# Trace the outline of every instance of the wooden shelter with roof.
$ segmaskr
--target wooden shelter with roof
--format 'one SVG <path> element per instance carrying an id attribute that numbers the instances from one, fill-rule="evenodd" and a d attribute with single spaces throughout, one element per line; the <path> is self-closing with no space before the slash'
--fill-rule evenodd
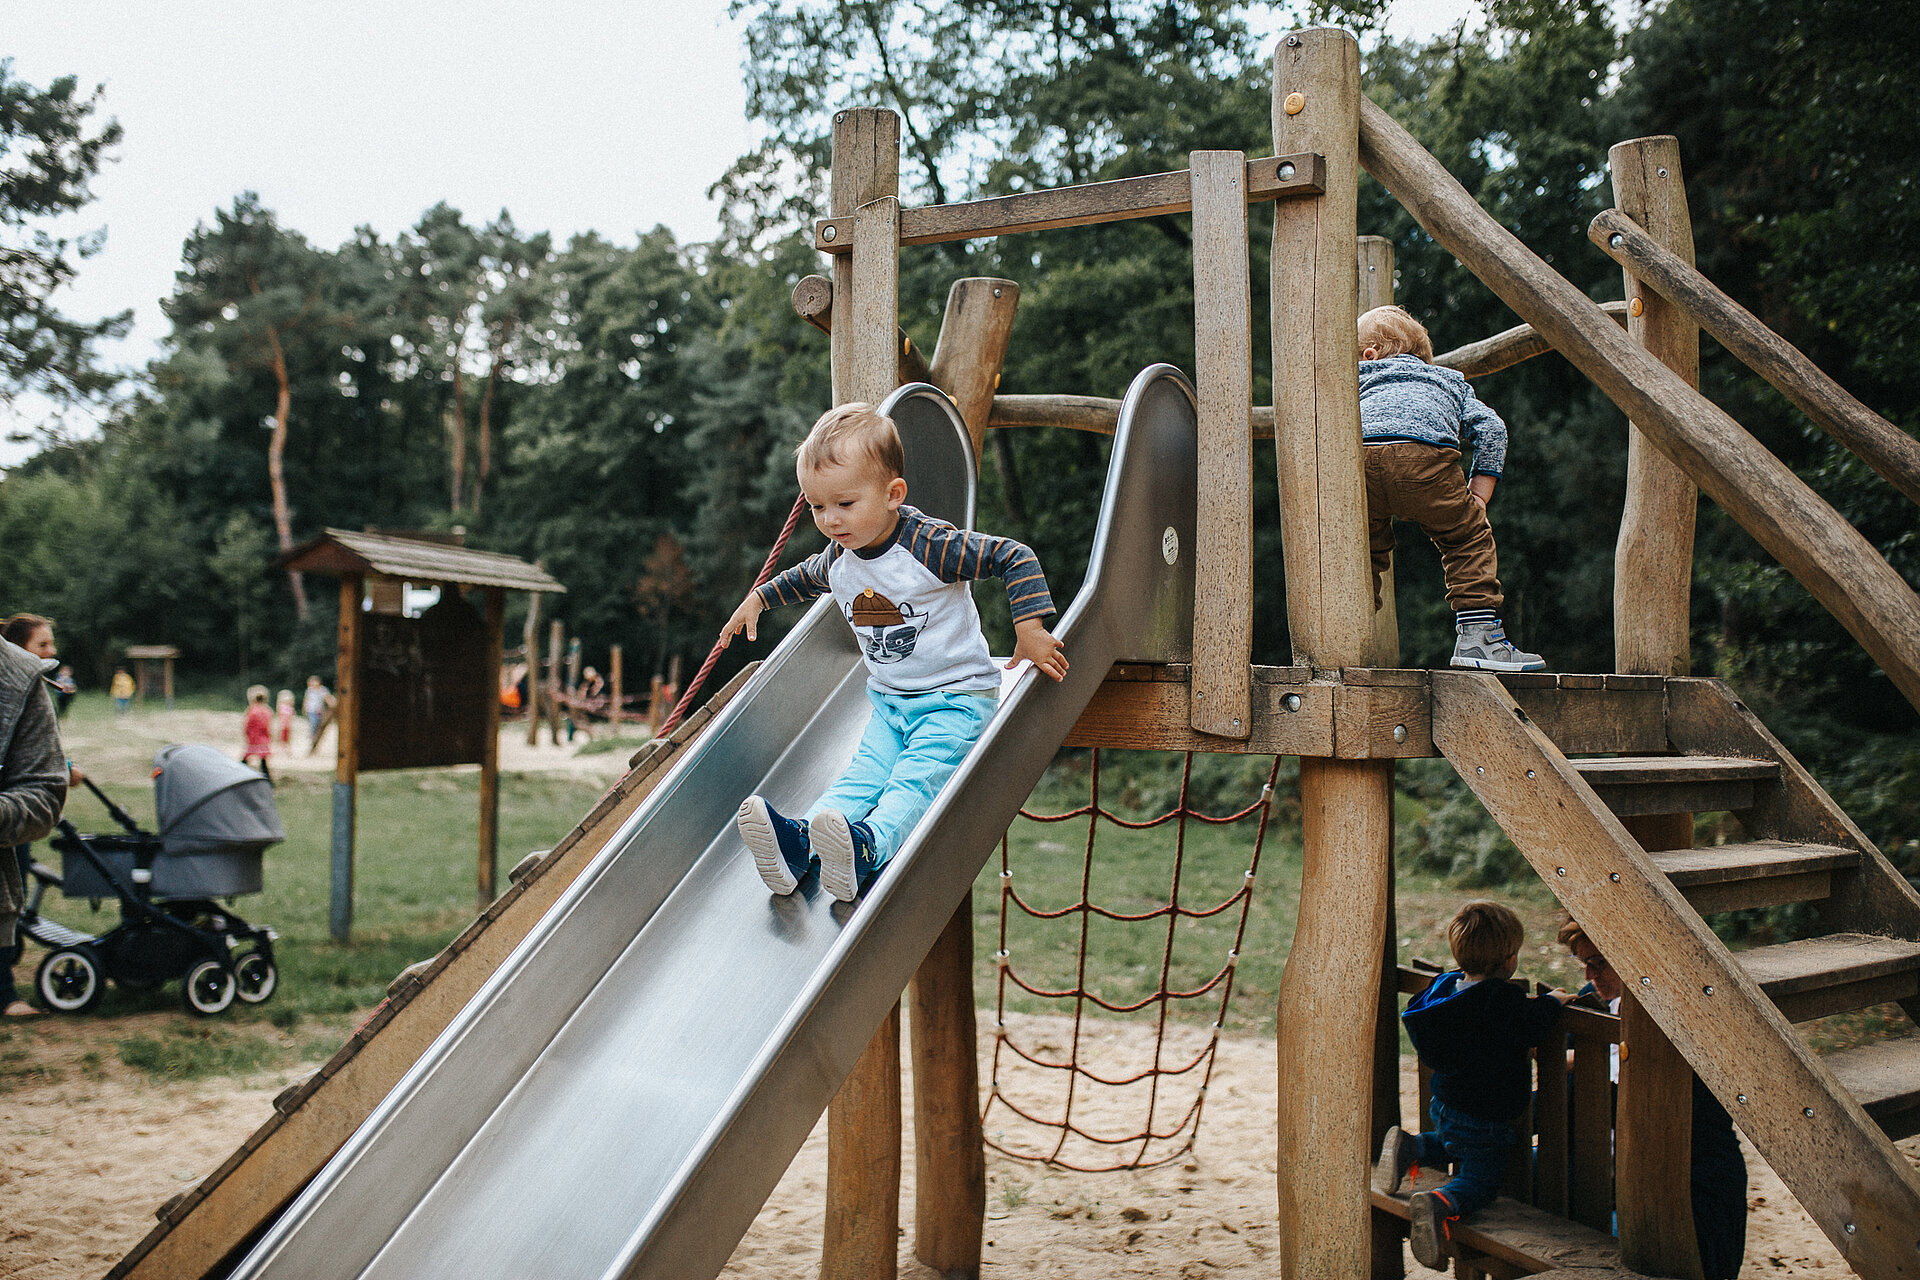
<path id="1" fill-rule="evenodd" d="M 462 535 L 329 530 L 280 557 L 280 568 L 337 577 L 341 582 L 336 679 L 338 742 L 333 804 L 330 932 L 344 942 L 351 931 L 357 775 L 363 771 L 476 763 L 481 767 L 477 897 L 482 910 L 495 898 L 498 835 L 499 672 L 506 590 L 564 593 L 565 587 L 543 569 L 511 555 L 470 549 L 460 544 Z M 440 587 L 440 599 L 415 617 L 407 616 L 407 587 Z M 483 593 L 483 610 L 477 613 L 462 595 L 465 588 Z"/>

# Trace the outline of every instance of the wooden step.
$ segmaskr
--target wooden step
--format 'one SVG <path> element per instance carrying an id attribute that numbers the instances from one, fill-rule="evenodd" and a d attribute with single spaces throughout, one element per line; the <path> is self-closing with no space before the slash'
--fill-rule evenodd
<path id="1" fill-rule="evenodd" d="M 1920 1033 L 1900 1039 L 1877 1042 L 1823 1057 L 1822 1061 L 1891 1139 L 1896 1141 L 1920 1132 Z"/>
<path id="2" fill-rule="evenodd" d="M 1556 1269 L 1574 1269 L 1584 1276 L 1597 1276 L 1612 1280 L 1639 1280 L 1638 1274 L 1623 1268 L 1618 1241 L 1611 1235 L 1503 1195 L 1486 1208 L 1450 1225 L 1455 1253 L 1489 1258 L 1527 1274 Z M 1389 1195 L 1370 1190 L 1372 1206 L 1403 1219 L 1408 1218 L 1410 1193 Z M 1427 1173 L 1413 1187 L 1429 1191 L 1447 1181 L 1444 1174 Z"/>
<path id="3" fill-rule="evenodd" d="M 1831 871 L 1857 868 L 1861 854 L 1852 848 L 1777 841 L 1747 843 L 1651 853 L 1652 861 L 1703 915 L 1748 908 L 1826 899 L 1831 894 Z"/>
<path id="4" fill-rule="evenodd" d="M 1625 756 L 1576 759 L 1570 762 L 1618 817 L 1749 809 L 1754 803 L 1756 785 L 1779 779 L 1778 762 L 1734 757 L 1694 756 Z"/>
<path id="5" fill-rule="evenodd" d="M 1790 1021 L 1798 1022 L 1920 995 L 1920 943 L 1872 935 L 1843 933 L 1736 952 L 1733 957 L 1762 988 Z"/>

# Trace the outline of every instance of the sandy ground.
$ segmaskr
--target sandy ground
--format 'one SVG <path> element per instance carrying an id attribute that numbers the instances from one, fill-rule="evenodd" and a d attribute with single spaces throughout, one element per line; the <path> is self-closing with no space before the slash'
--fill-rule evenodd
<path id="1" fill-rule="evenodd" d="M 296 1076 L 278 1072 L 243 1080 L 172 1086 L 151 1085 L 113 1058 L 101 1025 L 41 1019 L 7 1028 L 0 1052 L 0 1207 L 0 1278 L 75 1280 L 101 1276 L 152 1227 L 154 1209 L 219 1165 L 269 1113 L 273 1096 Z M 1089 1280 L 1126 1276 L 1248 1278 L 1276 1275 L 1273 1052 L 1270 1041 L 1223 1039 L 1196 1145 L 1189 1154 L 1157 1169 L 1134 1173 L 1078 1174 L 990 1154 L 984 1275 Z M 817 1274 L 823 1221 L 826 1139 L 821 1125 L 804 1146 L 722 1273 L 737 1280 L 785 1280 Z M 1839 1277 L 1850 1273 L 1774 1175 L 1749 1151 L 1751 1213 L 1745 1276 Z M 1074 1118 L 1095 1131 L 1120 1136 L 1143 1127 L 1144 1099 L 1134 1091 L 1085 1090 Z M 1096 1070 L 1119 1071 L 1153 1052 L 1150 1025 L 1101 1024 L 1082 1049 Z M 913 1167 L 908 1087 L 900 1266 L 902 1280 L 934 1280 L 938 1274 L 912 1258 Z M 1030 1048 L 1065 1044 L 1069 1025 L 1059 1018 L 1009 1018 L 1009 1031 Z M 1002 1065 L 1002 1088 L 1057 1115 L 1060 1083 L 1017 1076 Z M 1031 1149 L 1048 1137 L 997 1110 L 988 1122 L 989 1136 L 1012 1149 Z M 1197 1073 L 1164 1086 L 1161 1116 L 1184 1114 L 1198 1085 Z M 981 1079 L 991 1076 L 992 1025 L 983 1021 Z M 1430 1274 L 1408 1260 L 1410 1276 Z"/>

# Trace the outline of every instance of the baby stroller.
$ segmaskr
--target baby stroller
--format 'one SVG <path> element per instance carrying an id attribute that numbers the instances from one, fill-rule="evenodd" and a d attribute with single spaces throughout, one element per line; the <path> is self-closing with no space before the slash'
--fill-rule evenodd
<path id="1" fill-rule="evenodd" d="M 180 976 L 186 1008 L 201 1016 L 221 1013 L 237 999 L 252 1005 L 266 1001 L 277 987 L 273 929 L 254 926 L 213 900 L 261 891 L 263 851 L 286 838 L 268 780 L 210 746 L 173 744 L 156 753 L 154 783 L 159 835 L 147 833 L 89 780 L 85 781 L 123 830 L 121 834 L 82 835 L 64 819 L 50 845 L 63 857 L 60 875 L 36 864 L 20 930 L 50 951 L 38 968 L 35 986 L 48 1009 L 69 1013 L 87 1012 L 101 1000 L 107 979 L 127 988 L 146 989 Z M 38 906 L 48 886 L 58 887 L 69 899 L 119 900 L 120 922 L 106 932 L 91 936 L 39 916 Z"/>

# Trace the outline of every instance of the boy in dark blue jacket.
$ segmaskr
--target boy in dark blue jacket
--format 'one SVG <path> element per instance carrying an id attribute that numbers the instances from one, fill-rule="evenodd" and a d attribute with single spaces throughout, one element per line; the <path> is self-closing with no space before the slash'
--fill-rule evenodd
<path id="1" fill-rule="evenodd" d="M 1430 1269 L 1444 1267 L 1449 1222 L 1484 1207 L 1495 1198 L 1503 1181 L 1508 1148 L 1522 1137 L 1515 1128 L 1532 1094 L 1529 1051 L 1554 1037 L 1568 993 L 1557 989 L 1534 998 L 1510 983 L 1525 932 L 1517 914 L 1499 903 L 1478 899 L 1464 905 L 1448 925 L 1449 945 L 1459 969 L 1442 975 L 1410 1003 L 1402 1018 L 1422 1063 L 1431 1070 L 1430 1130 L 1413 1135 L 1394 1126 L 1387 1134 L 1373 1175 L 1376 1189 L 1392 1194 L 1413 1165 L 1453 1162 L 1454 1176 L 1435 1191 L 1415 1193 L 1410 1202 L 1410 1242 L 1415 1258 Z"/>

